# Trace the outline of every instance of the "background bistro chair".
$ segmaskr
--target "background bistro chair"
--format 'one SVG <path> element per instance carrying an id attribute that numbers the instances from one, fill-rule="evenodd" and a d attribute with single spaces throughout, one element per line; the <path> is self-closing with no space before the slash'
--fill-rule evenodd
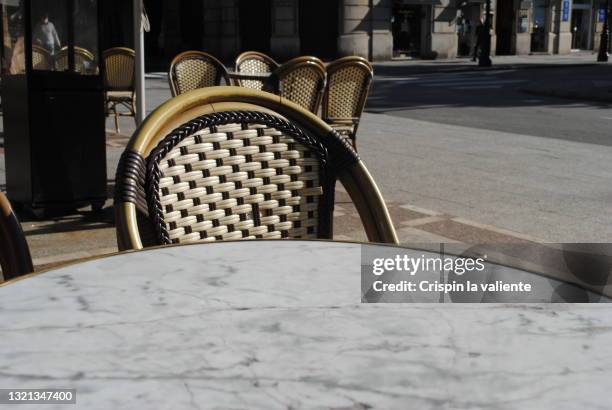
<path id="1" fill-rule="evenodd" d="M 135 117 L 135 54 L 132 49 L 121 47 L 116 47 L 104 51 L 103 55 L 105 72 L 104 73 L 105 91 L 106 111 L 107 117 L 111 111 L 114 113 L 116 133 L 119 133 L 119 116 L 130 116 Z M 122 106 L 125 110 L 117 110 L 118 106 Z"/>
<path id="2" fill-rule="evenodd" d="M 334 61 L 327 66 L 327 82 L 324 95 L 322 109 L 322 118 L 343 137 L 348 139 L 356 148 L 356 133 L 372 82 L 373 76 L 373 69 L 370 63 L 364 58 L 355 56 L 349 56 Z"/>
<path id="3" fill-rule="evenodd" d="M 29 273 L 33 271 L 33 266 L 28 245 L 19 222 L 11 207 L 10 203 L 4 194 L 0 192 L 0 265 L 2 272 L 0 282 L 9 280 L 21 275 Z"/>
<path id="4" fill-rule="evenodd" d="M 169 79 L 172 96 L 176 96 L 180 94 L 200 88 L 220 85 L 222 79 L 227 85 L 231 84 L 229 76 L 225 67 L 221 62 L 211 55 L 200 51 L 187 51 L 177 55 L 171 62 L 169 72 Z"/>
<path id="5" fill-rule="evenodd" d="M 97 72 L 97 68 L 94 70 L 94 63 L 95 57 L 91 52 L 81 47 L 75 46 L 74 49 L 74 57 L 75 71 L 80 73 L 85 74 L 95 71 Z M 58 71 L 67 71 L 69 66 L 68 55 L 69 50 L 67 46 L 63 46 L 58 52 L 56 58 L 56 66 Z"/>
<path id="6" fill-rule="evenodd" d="M 297 105 L 269 93 L 240 87 L 211 87 L 190 92 L 169 100 L 151 113 L 131 139 L 118 164 L 115 203 L 117 233 L 119 250 L 137 249 L 153 245 L 250 238 L 333 238 L 334 190 L 336 179 L 340 180 L 355 204 L 369 239 L 378 242 L 397 243 L 397 237 L 381 194 L 357 153 L 323 121 Z"/>
<path id="7" fill-rule="evenodd" d="M 271 73 L 279 67 L 278 63 L 270 57 L 262 53 L 254 51 L 247 51 L 240 54 L 237 58 L 235 64 L 235 68 L 237 72 L 252 73 Z M 261 90 L 264 84 L 264 80 L 249 80 L 239 79 L 236 84 L 243 87 Z"/>
<path id="8" fill-rule="evenodd" d="M 325 78 L 326 76 L 324 63 L 316 57 L 304 56 L 295 58 L 287 62 L 274 71 L 263 87 L 264 91 L 272 92 L 295 103 L 311 112 L 316 114 L 319 110 L 325 86 Z"/>
<path id="9" fill-rule="evenodd" d="M 32 66 L 34 70 L 53 70 L 53 58 L 49 51 L 43 47 L 38 45 L 33 44 L 32 47 Z"/>

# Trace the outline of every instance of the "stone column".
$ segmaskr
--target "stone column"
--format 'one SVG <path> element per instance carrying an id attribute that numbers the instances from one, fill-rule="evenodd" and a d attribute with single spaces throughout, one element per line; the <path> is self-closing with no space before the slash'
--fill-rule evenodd
<path id="1" fill-rule="evenodd" d="M 596 0 L 595 0 L 593 5 L 594 7 L 594 13 L 593 23 L 595 27 L 594 34 L 593 49 L 596 53 L 599 51 L 601 40 L 601 36 L 603 29 L 604 22 L 599 17 L 600 9 L 605 9 L 605 0 L 601 4 Z"/>
<path id="2" fill-rule="evenodd" d="M 567 0 L 567 21 L 563 21 L 564 0 L 552 0 L 551 2 L 554 6 L 552 12 L 553 31 L 554 35 L 552 43 L 553 43 L 553 53 L 558 54 L 569 54 L 571 51 L 572 42 L 571 23 L 571 12 L 572 0 Z"/>
<path id="3" fill-rule="evenodd" d="M 517 28 L 515 40 L 515 55 L 528 55 L 531 51 L 531 40 L 532 18 L 532 6 L 531 2 L 520 0 L 515 0 L 515 7 L 516 13 L 515 27 L 518 27 L 521 23 L 521 16 L 524 12 L 527 16 L 527 32 L 521 33 Z"/>
<path id="4" fill-rule="evenodd" d="M 270 41 L 270 47 L 272 55 L 277 59 L 281 61 L 297 56 L 300 52 L 299 24 L 298 15 L 298 0 L 273 0 L 272 5 L 272 33 Z"/>
<path id="5" fill-rule="evenodd" d="M 490 52 L 491 56 L 496 55 L 496 49 L 497 39 L 496 35 L 497 15 L 497 0 L 491 0 L 491 15 L 492 13 L 491 20 L 491 48 Z M 483 3 L 482 7 L 482 11 L 483 17 L 485 12 L 485 7 Z M 504 0 L 499 0 L 502 1 Z"/>
<path id="6" fill-rule="evenodd" d="M 369 59 L 371 20 L 369 0 L 340 0 L 340 22 L 338 42 L 338 52 L 340 56 L 357 55 Z"/>
<path id="7" fill-rule="evenodd" d="M 370 59 L 375 61 L 384 60 L 390 60 L 393 55 L 393 38 L 391 28 L 392 0 L 372 0 L 372 8 L 370 12 L 372 16 L 371 47 L 372 55 L 370 55 Z"/>
<path id="8" fill-rule="evenodd" d="M 373 60 L 389 60 L 392 56 L 393 39 L 390 26 L 392 0 L 340 0 L 338 50 L 339 56 L 356 55 Z"/>
<path id="9" fill-rule="evenodd" d="M 431 46 L 429 55 L 422 50 L 423 57 L 428 58 L 454 58 L 457 56 L 458 40 L 456 25 L 457 10 L 454 4 L 451 0 L 442 0 L 437 4 L 432 6 L 432 16 L 430 17 L 432 22 L 431 33 Z"/>
<path id="10" fill-rule="evenodd" d="M 554 54 L 554 44 L 556 36 L 555 31 L 556 24 L 555 23 L 555 16 L 556 10 L 558 6 L 554 1 L 550 1 L 547 8 L 546 15 L 546 49 L 549 54 Z"/>

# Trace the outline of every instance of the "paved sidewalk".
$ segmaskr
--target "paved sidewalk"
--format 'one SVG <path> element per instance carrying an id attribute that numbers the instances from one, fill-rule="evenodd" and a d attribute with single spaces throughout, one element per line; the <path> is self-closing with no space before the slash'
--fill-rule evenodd
<path id="1" fill-rule="evenodd" d="M 432 72 L 484 71 L 491 70 L 520 69 L 565 67 L 570 66 L 584 66 L 602 64 L 597 62 L 597 54 L 591 51 L 580 51 L 565 55 L 550 55 L 544 54 L 509 56 L 492 56 L 492 67 L 478 67 L 478 63 L 473 61 L 469 58 L 465 57 L 449 59 L 428 60 L 404 58 L 388 61 L 375 63 L 375 72 L 401 69 L 405 72 L 417 73 Z"/>
<path id="2" fill-rule="evenodd" d="M 561 86 L 556 82 L 531 83 L 521 88 L 521 90 L 529 94 L 541 96 L 546 96 L 578 100 L 592 101 L 604 103 L 608 104 L 612 104 L 612 79 L 610 80 L 592 80 L 574 81 L 568 84 Z M 611 68 L 611 77 L 612 75 L 612 66 Z"/>
<path id="3" fill-rule="evenodd" d="M 365 113 L 358 137 L 360 153 L 382 190 L 402 243 L 514 243 L 592 241 L 610 241 L 612 234 L 609 203 L 612 193 L 609 183 L 612 173 L 612 147 L 607 147 L 419 121 L 380 114 Z M 72 215 L 39 221 L 21 217 L 37 268 L 57 263 L 116 251 L 112 203 L 109 199 L 103 212 L 95 216 L 87 207 Z M 354 208 L 342 187 L 338 186 L 334 226 L 337 239 L 364 240 L 365 234 Z M 121 118 L 122 134 L 114 135 L 111 119 L 107 124 L 107 168 L 109 181 L 113 180 L 118 159 L 134 127 L 132 119 Z M 170 97 L 164 75 L 148 75 L 147 83 L 149 111 Z M 0 147 L 0 189 L 5 183 L 3 152 Z M 109 198 L 114 188 L 113 183 L 109 183 Z"/>

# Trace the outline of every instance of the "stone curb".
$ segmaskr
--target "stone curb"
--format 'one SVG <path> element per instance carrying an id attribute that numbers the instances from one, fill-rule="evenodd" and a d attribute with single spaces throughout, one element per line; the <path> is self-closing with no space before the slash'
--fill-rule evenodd
<path id="1" fill-rule="evenodd" d="M 602 63 L 592 62 L 587 63 L 569 63 L 565 64 L 561 63 L 557 64 L 552 63 L 534 64 L 503 64 L 495 65 L 495 63 L 490 67 L 478 67 L 477 65 L 460 67 L 437 67 L 434 65 L 419 65 L 415 64 L 412 68 L 409 64 L 402 67 L 406 68 L 406 73 L 414 74 L 431 73 L 453 73 L 468 72 L 491 71 L 496 71 L 514 69 L 514 70 L 527 69 L 548 69 L 569 68 L 586 67 L 599 65 Z M 376 74 L 376 64 L 374 64 L 375 72 Z M 383 66 L 387 68 L 392 66 Z"/>

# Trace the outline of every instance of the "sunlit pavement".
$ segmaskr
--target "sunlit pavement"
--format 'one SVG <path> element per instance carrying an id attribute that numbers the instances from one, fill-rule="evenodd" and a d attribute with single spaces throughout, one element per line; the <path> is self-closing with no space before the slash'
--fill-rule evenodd
<path id="1" fill-rule="evenodd" d="M 387 73 L 378 67 L 374 89 L 358 134 L 358 150 L 383 192 L 401 241 L 405 243 L 496 243 L 609 241 L 612 236 L 609 205 L 612 193 L 609 183 L 612 173 L 612 138 L 610 133 L 612 114 L 609 106 L 600 102 L 562 99 L 529 95 L 520 90 L 542 77 L 572 86 L 572 81 L 563 80 L 562 69 L 512 70 L 472 77 L 468 74 L 407 74 Z M 37 220 L 26 215 L 21 216 L 37 268 L 62 262 L 116 251 L 112 204 L 109 198 L 103 213 L 94 214 L 86 207 L 73 215 Z M 335 238 L 343 240 L 366 240 L 365 235 L 355 210 L 342 187 L 338 186 L 334 224 Z M 118 159 L 134 128 L 133 119 L 121 118 L 121 134 L 116 134 L 111 120 L 107 120 L 107 165 L 110 199 L 114 188 L 114 173 Z M 161 74 L 152 74 L 147 77 L 148 111 L 170 98 L 166 78 Z M 593 67 L 574 67 L 575 81 L 591 81 Z M 0 186 L 5 184 L 3 156 L 0 155 Z M 593 85 L 598 92 L 605 88 L 605 84 Z M 583 127 L 579 135 L 573 127 Z M 404 70 L 411 70 L 409 62 Z"/>

